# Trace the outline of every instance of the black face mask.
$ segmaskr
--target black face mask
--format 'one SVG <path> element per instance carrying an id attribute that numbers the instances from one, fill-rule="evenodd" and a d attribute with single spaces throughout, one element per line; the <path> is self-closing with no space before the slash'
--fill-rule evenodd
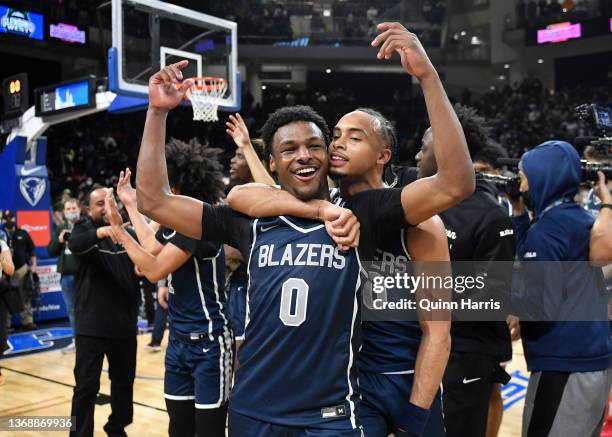
<path id="1" fill-rule="evenodd" d="M 7 230 L 11 230 L 14 229 L 15 225 L 15 223 L 11 221 L 5 223 L 4 226 Z"/>
<path id="2" fill-rule="evenodd" d="M 526 191 L 521 193 L 524 202 L 527 209 L 532 212 L 534 211 L 533 199 L 531 195 L 529 190 Z"/>

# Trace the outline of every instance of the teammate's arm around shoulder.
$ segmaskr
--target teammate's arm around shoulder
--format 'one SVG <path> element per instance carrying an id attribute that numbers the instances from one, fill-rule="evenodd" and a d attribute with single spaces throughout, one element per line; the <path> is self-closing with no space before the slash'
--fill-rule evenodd
<path id="1" fill-rule="evenodd" d="M 450 312 L 441 311 L 424 318 L 420 312 L 420 323 L 423 333 L 417 356 L 413 389 L 411 394 L 410 403 L 422 408 L 429 408 L 439 388 L 448 361 L 451 343 L 450 334 Z M 439 216 L 435 216 L 408 230 L 407 238 L 407 247 L 413 262 L 415 275 L 434 276 L 444 277 L 451 274 L 450 259 L 446 234 L 444 226 Z M 416 299 L 451 300 L 450 290 L 427 289 L 418 289 Z"/>
<path id="2" fill-rule="evenodd" d="M 184 79 L 181 70 L 188 65 L 188 61 L 184 60 L 166 67 L 149 78 L 149 103 L 137 166 L 136 185 L 138 211 L 159 223 L 190 237 L 197 239 L 201 238 L 203 205 L 201 201 L 185 196 L 171 194 L 168 178 L 165 156 L 166 119 L 168 112 L 176 107 L 193 83 L 192 79 Z"/>
<path id="3" fill-rule="evenodd" d="M 439 171 L 433 176 L 420 179 L 408 185 L 403 189 L 402 200 L 407 221 L 413 224 L 419 223 L 459 202 L 474 191 L 475 177 L 471 160 L 462 128 L 440 80 L 437 72 L 427 55 L 417 36 L 409 31 L 399 23 L 384 22 L 377 26 L 381 32 L 372 42 L 372 46 L 379 47 L 378 59 L 390 59 L 394 52 L 399 54 L 402 65 L 406 72 L 418 79 L 422 88 L 433 133 L 435 145 L 434 152 Z"/>

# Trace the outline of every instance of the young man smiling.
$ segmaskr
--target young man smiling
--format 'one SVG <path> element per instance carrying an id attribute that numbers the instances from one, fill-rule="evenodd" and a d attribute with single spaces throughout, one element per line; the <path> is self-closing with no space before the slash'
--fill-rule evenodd
<path id="1" fill-rule="evenodd" d="M 324 120 L 308 107 L 284 108 L 271 115 L 263 129 L 270 153 L 270 169 L 277 173 L 280 185 L 295 197 L 306 201 L 308 206 L 325 225 L 308 220 L 279 216 L 264 220 L 252 220 L 233 211 L 226 205 L 210 205 L 189 197 L 173 195 L 169 188 L 164 152 L 165 120 L 168 112 L 178 105 L 192 81 L 182 81 L 181 69 L 187 65 L 186 60 L 164 68 L 150 79 L 149 94 L 150 103 L 138 162 L 137 195 L 139 210 L 156 221 L 187 236 L 228 244 L 239 249 L 247 261 L 249 280 L 246 335 L 239 353 L 239 368 L 229 406 L 229 436 L 275 435 L 292 436 L 359 436 L 361 432 L 357 413 L 359 397 L 356 369 L 359 319 L 358 315 L 359 261 L 355 250 L 339 250 L 356 246 L 359 239 L 359 226 L 353 213 L 330 203 L 327 183 L 329 130 Z M 401 229 L 405 219 L 399 192 L 387 189 L 375 194 L 379 206 L 360 219 L 371 226 Z M 365 247 L 375 247 L 377 243 L 373 234 L 363 237 Z"/>

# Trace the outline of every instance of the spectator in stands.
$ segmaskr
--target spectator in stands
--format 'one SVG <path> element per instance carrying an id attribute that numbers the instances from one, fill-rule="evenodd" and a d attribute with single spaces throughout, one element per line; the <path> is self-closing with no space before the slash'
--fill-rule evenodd
<path id="1" fill-rule="evenodd" d="M 37 258 L 35 252 L 35 246 L 29 234 L 26 230 L 17 227 L 13 213 L 9 210 L 5 210 L 2 217 L 2 222 L 6 233 L 8 237 L 8 245 L 11 250 L 15 267 L 14 278 L 17 282 L 24 307 L 24 310 L 20 313 L 21 319 L 21 325 L 24 330 L 32 330 L 37 327 L 33 322 L 32 296 L 31 291 L 27 286 L 27 277 L 30 271 L 36 272 L 37 264 Z M 10 317 L 6 323 L 10 329 Z"/>
<path id="2" fill-rule="evenodd" d="M 5 349 L 7 348 L 7 336 L 8 332 L 7 327 L 8 312 L 2 296 L 4 288 L 8 286 L 8 280 L 5 276 L 11 276 L 14 272 L 14 266 L 10 249 L 7 243 L 7 235 L 0 229 L 0 359 L 1 359 Z M 0 370 L 0 386 L 6 382 Z"/>
<path id="3" fill-rule="evenodd" d="M 63 223 L 57 227 L 48 245 L 47 250 L 50 256 L 58 258 L 57 270 L 61 277 L 62 294 L 68 314 L 71 328 L 75 333 L 74 312 L 75 290 L 75 275 L 77 271 L 77 260 L 68 247 L 68 242 L 75 224 L 80 220 L 80 210 L 78 201 L 72 197 L 64 201 L 62 214 L 63 216 Z M 63 353 L 73 353 L 75 350 L 74 338 L 70 345 L 62 350 Z"/>

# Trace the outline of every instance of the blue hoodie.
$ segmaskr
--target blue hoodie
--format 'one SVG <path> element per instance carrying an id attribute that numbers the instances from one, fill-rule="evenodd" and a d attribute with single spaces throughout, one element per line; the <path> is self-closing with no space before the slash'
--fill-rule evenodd
<path id="1" fill-rule="evenodd" d="M 591 215 L 573 201 L 581 179 L 580 156 L 570 144 L 560 141 L 548 141 L 523 155 L 521 162 L 522 169 L 528 180 L 534 218 L 531 223 L 527 214 L 512 218 L 517 236 L 517 248 L 518 260 L 525 261 L 523 269 L 524 281 L 518 299 L 522 304 L 539 303 L 539 316 L 547 320 L 575 320 L 571 321 L 527 322 L 521 324 L 521 332 L 528 369 L 534 371 L 585 372 L 604 370 L 612 365 L 612 328 L 607 318 L 608 302 L 601 269 L 588 265 L 590 231 L 594 221 Z M 536 263 L 532 261 L 553 261 L 557 262 Z"/>

